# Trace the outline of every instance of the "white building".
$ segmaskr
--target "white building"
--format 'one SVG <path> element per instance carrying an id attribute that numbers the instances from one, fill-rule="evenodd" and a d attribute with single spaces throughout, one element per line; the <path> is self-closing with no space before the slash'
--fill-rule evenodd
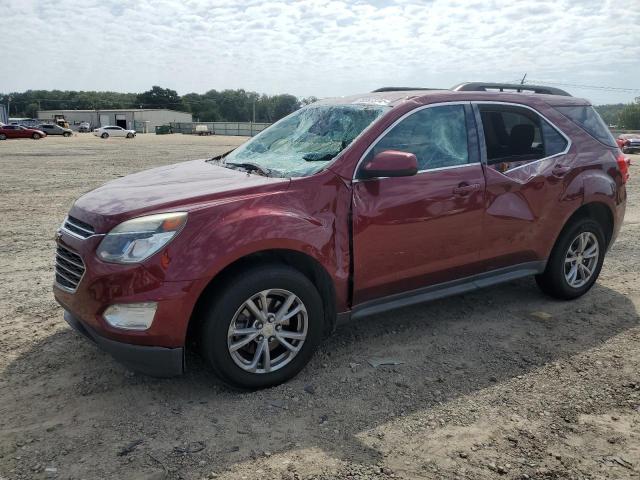
<path id="1" fill-rule="evenodd" d="M 192 117 L 190 113 L 164 109 L 102 109 L 100 110 L 46 110 L 38 111 L 38 119 L 45 121 L 53 121 L 57 118 L 62 117 L 69 123 L 70 127 L 76 129 L 80 123 L 86 122 L 90 123 L 92 129 L 109 125 L 120 126 L 127 129 L 134 129 L 139 132 L 146 132 L 153 133 L 156 126 L 167 125 L 171 122 L 192 122 Z"/>

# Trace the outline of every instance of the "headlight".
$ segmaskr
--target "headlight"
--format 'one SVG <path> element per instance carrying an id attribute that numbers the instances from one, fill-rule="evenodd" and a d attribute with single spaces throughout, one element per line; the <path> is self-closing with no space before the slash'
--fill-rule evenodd
<path id="1" fill-rule="evenodd" d="M 181 212 L 158 214 L 136 218 L 123 222 L 110 231 L 101 242 L 97 250 L 98 257 L 106 262 L 123 263 L 136 263 L 144 260 L 157 252 L 171 241 L 183 228 L 187 219 L 187 213 Z"/>

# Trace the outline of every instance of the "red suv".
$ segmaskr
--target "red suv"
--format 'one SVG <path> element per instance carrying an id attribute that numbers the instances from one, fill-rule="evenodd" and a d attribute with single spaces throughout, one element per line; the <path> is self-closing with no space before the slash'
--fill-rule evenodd
<path id="1" fill-rule="evenodd" d="M 606 126 L 588 102 L 547 87 L 490 85 L 477 83 L 460 85 L 451 90 L 385 89 L 371 93 L 316 102 L 288 116 L 234 150 L 218 157 L 158 168 L 117 179 L 77 199 L 58 233 L 54 292 L 70 324 L 130 368 L 148 374 L 165 376 L 183 373 L 185 347 L 197 347 L 222 381 L 242 388 L 260 388 L 284 382 L 300 371 L 339 319 L 360 317 L 535 274 L 541 290 L 555 298 L 572 299 L 585 294 L 597 280 L 604 258 L 624 219 L 628 166 Z"/>

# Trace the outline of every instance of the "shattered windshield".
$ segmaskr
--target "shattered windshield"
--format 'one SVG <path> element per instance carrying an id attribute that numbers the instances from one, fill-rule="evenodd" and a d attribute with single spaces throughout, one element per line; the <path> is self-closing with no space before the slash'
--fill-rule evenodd
<path id="1" fill-rule="evenodd" d="M 295 112 L 276 123 L 224 157 L 221 164 L 230 168 L 238 168 L 270 176 L 285 177 L 298 177 L 310 175 L 322 169 L 355 139 L 361 132 L 386 111 L 389 107 L 378 105 L 311 105 Z"/>

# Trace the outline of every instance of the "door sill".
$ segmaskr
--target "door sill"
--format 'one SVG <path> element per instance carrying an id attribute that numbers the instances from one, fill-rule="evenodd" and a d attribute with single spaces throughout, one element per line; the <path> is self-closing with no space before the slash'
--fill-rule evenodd
<path id="1" fill-rule="evenodd" d="M 365 302 L 355 306 L 351 311 L 339 315 L 339 321 L 349 318 L 356 319 L 403 307 L 464 293 L 486 287 L 542 273 L 546 265 L 546 261 L 533 261 L 478 274 L 460 279 L 442 283 Z"/>

